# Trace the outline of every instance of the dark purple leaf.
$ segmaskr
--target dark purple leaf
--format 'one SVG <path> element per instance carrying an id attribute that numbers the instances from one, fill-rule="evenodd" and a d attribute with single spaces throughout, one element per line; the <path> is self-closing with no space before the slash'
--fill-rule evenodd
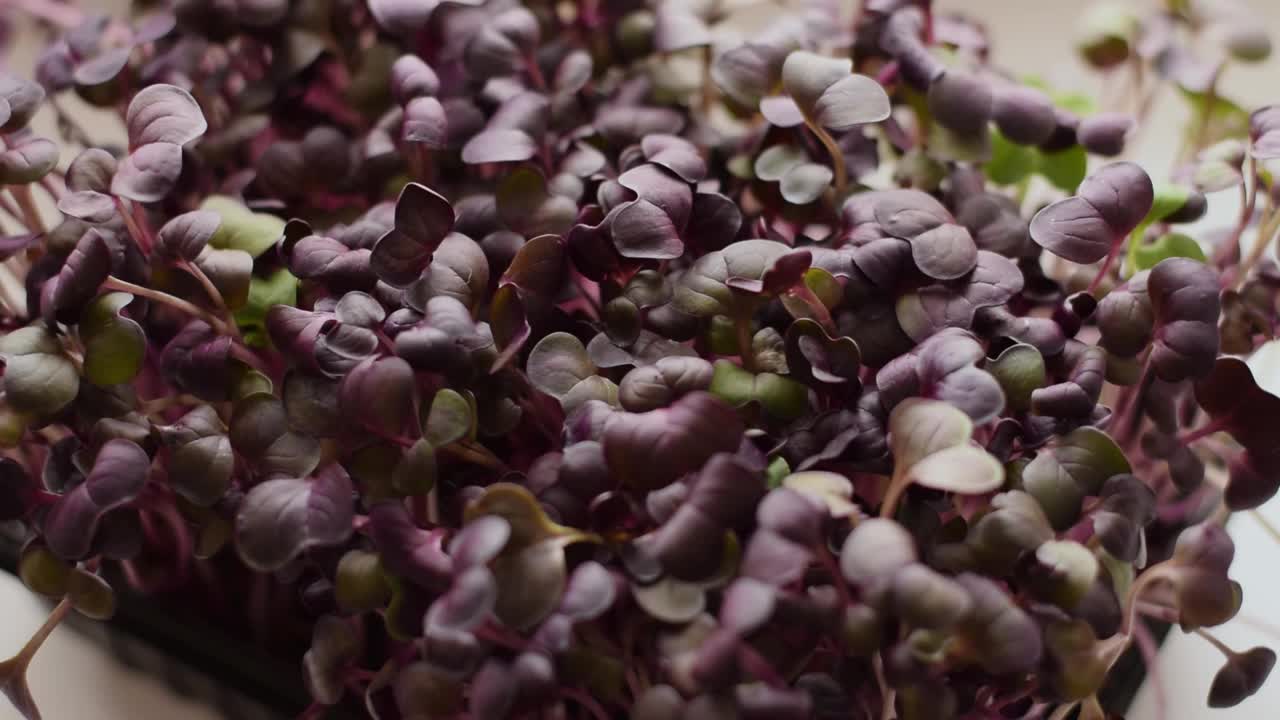
<path id="1" fill-rule="evenodd" d="M 1134 126 L 1134 119 L 1125 113 L 1113 113 L 1096 114 L 1083 118 L 1077 129 L 1077 137 L 1080 144 L 1088 152 L 1109 157 L 1119 155 L 1124 151 L 1126 136 Z"/>
<path id="2" fill-rule="evenodd" d="M 685 473 L 698 468 L 716 452 L 731 452 L 737 449 L 742 433 L 742 422 L 731 408 L 707 393 L 695 392 L 682 397 L 669 407 L 644 413 L 615 413 L 607 420 L 603 442 L 610 469 L 624 484 L 644 489 L 654 489 L 665 486 Z"/>
<path id="3" fill-rule="evenodd" d="M 63 559 L 76 560 L 86 557 L 90 552 L 99 523 L 105 514 L 133 500 L 146 482 L 151 460 L 144 451 L 134 443 L 127 440 L 116 439 L 109 441 L 99 449 L 91 470 L 83 482 L 63 495 L 50 508 L 44 519 L 43 530 L 44 539 L 50 550 Z"/>
<path id="4" fill-rule="evenodd" d="M 959 134 L 972 135 L 985 132 L 988 121 L 992 118 L 995 100 L 989 83 L 983 79 L 959 69 L 949 69 L 931 83 L 928 90 L 928 106 L 936 121 Z"/>
<path id="5" fill-rule="evenodd" d="M 182 166 L 182 147 L 176 144 L 165 142 L 154 142 L 139 147 L 122 161 L 111 185 L 112 193 L 140 202 L 154 202 L 160 200 L 171 191 L 181 172 Z"/>
<path id="6" fill-rule="evenodd" d="M 231 353 L 231 338 L 217 334 L 212 328 L 202 321 L 194 320 L 189 323 L 165 346 L 161 358 L 163 372 L 180 387 L 206 400 L 226 400 L 232 378 Z"/>
<path id="7" fill-rule="evenodd" d="M 403 433 L 413 414 L 414 400 L 414 379 L 413 370 L 407 362 L 397 357 L 370 357 L 354 367 L 343 379 L 339 393 L 341 407 L 349 421 L 384 437 L 398 437 Z"/>
<path id="8" fill-rule="evenodd" d="M 1037 213 L 1030 225 L 1032 239 L 1051 252 L 1073 262 L 1092 263 L 1102 259 L 1140 223 L 1150 210 L 1154 200 L 1154 191 L 1149 177 L 1138 165 L 1128 162 L 1117 162 L 1100 168 L 1081 183 L 1076 196 L 1056 202 Z"/>
<path id="9" fill-rule="evenodd" d="M 1219 283 L 1216 273 L 1205 264 L 1188 258 L 1170 258 L 1160 262 L 1151 272 L 1147 284 L 1156 329 L 1150 359 L 1157 376 L 1164 380 L 1172 382 L 1205 376 L 1211 371 L 1218 353 Z"/>
<path id="10" fill-rule="evenodd" d="M 198 257 L 222 224 L 222 217 L 216 212 L 204 210 L 196 210 L 178 215 L 164 224 L 158 232 L 155 247 L 158 252 L 170 258 L 191 261 Z"/>
<path id="11" fill-rule="evenodd" d="M 46 319 L 56 318 L 70 322 L 97 293 L 99 287 L 108 277 L 112 268 L 112 255 L 104 234 L 96 229 L 91 229 L 83 235 L 73 251 L 67 258 L 57 276 L 49 281 L 52 286 L 46 285 L 48 304 L 42 304 L 41 310 Z"/>
<path id="12" fill-rule="evenodd" d="M 1033 88 L 1010 84 L 999 87 L 994 94 L 993 118 L 1001 133 L 1011 141 L 1024 145 L 1038 145 L 1048 139 L 1056 127 L 1056 121 L 1052 102 L 1046 94 Z"/>
<path id="13" fill-rule="evenodd" d="M 354 510 L 352 496 L 353 488 L 347 472 L 338 464 L 331 464 L 311 478 L 282 478 L 268 481 L 254 487 L 245 497 L 236 516 L 235 531 L 236 546 L 242 560 L 252 569 L 262 572 L 278 570 L 310 548 L 335 546 L 345 541 L 351 535 Z"/>
<path id="14" fill-rule="evenodd" d="M 434 251 L 451 231 L 455 222 L 454 210 L 446 199 L 426 186 L 410 182 L 402 191 L 395 204 L 394 227 L 381 237 L 374 246 L 370 258 L 371 267 L 381 280 L 400 287 L 408 285 L 430 264 Z"/>
<path id="15" fill-rule="evenodd" d="M 289 429 L 288 414 L 281 400 L 270 394 L 258 392 L 237 402 L 229 424 L 229 438 L 236 453 L 266 477 L 303 477 L 314 471 L 320 460 L 320 446 L 315 438 Z"/>

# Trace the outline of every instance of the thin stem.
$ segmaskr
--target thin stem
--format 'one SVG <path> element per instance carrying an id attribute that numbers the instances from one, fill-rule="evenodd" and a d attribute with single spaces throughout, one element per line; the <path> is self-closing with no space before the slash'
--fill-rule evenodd
<path id="1" fill-rule="evenodd" d="M 1162 719 L 1167 717 L 1167 691 L 1162 674 L 1158 670 L 1157 660 L 1158 652 L 1157 645 L 1145 623 L 1135 627 L 1134 637 L 1145 665 L 1148 677 L 1151 681 L 1156 699 L 1156 717 Z"/>
<path id="2" fill-rule="evenodd" d="M 883 518 L 892 518 L 901 499 L 907 489 L 911 484 L 905 475 L 902 479 L 894 478 L 890 482 L 882 502 L 879 515 Z"/>
<path id="3" fill-rule="evenodd" d="M 703 47 L 701 87 L 700 92 L 700 110 L 704 117 L 711 113 L 715 99 L 715 86 L 712 75 L 713 59 L 713 46 L 709 44 Z"/>
<path id="4" fill-rule="evenodd" d="M 70 142 L 80 144 L 86 147 L 92 146 L 93 142 L 73 114 L 68 112 L 59 101 L 56 96 L 50 96 L 49 101 L 55 113 L 59 127 L 68 131 L 63 137 Z"/>
<path id="5" fill-rule="evenodd" d="M 483 446 L 468 440 L 464 440 L 439 448 L 445 452 L 458 458 L 496 471 L 505 472 L 509 468 L 495 455 Z"/>
<path id="6" fill-rule="evenodd" d="M 530 80 L 536 89 L 540 91 L 545 92 L 548 88 L 546 80 L 539 66 L 535 55 L 531 54 L 525 60 L 525 64 Z"/>
<path id="7" fill-rule="evenodd" d="M 835 333 L 837 329 L 829 310 L 821 300 L 802 280 L 788 291 L 790 295 L 802 301 L 828 333 Z"/>
<path id="8" fill-rule="evenodd" d="M 211 280 L 195 263 L 183 260 L 180 265 L 183 269 L 197 279 L 203 289 L 220 313 L 229 317 L 230 313 L 223 297 L 218 289 Z"/>
<path id="9" fill-rule="evenodd" d="M 65 193 L 65 189 L 56 182 L 53 175 L 49 174 L 39 180 L 40 185 L 52 199 L 56 202 L 61 199 L 62 195 Z"/>
<path id="10" fill-rule="evenodd" d="M 750 643 L 743 641 L 739 647 L 738 656 L 743 668 L 750 674 L 759 680 L 773 687 L 783 689 L 787 688 L 788 684 L 768 660 L 761 655 Z"/>
<path id="11" fill-rule="evenodd" d="M 27 666 L 49 636 L 71 610 L 73 606 L 69 596 L 63 598 L 54 608 L 44 622 L 36 631 L 18 653 L 11 660 L 16 666 Z"/>
<path id="12" fill-rule="evenodd" d="M 25 227 L 26 224 L 19 209 L 13 202 L 9 195 L 4 194 L 0 194 L 0 210 L 3 210 L 17 222 Z"/>
<path id="13" fill-rule="evenodd" d="M 25 185 L 13 185 L 9 189 L 19 209 L 24 223 L 31 232 L 39 234 L 44 234 L 47 230 L 32 196 L 29 186 Z"/>
<path id="14" fill-rule="evenodd" d="M 1097 290 L 1102 280 L 1108 273 L 1119 254 L 1120 249 L 1124 244 L 1122 240 L 1121 242 L 1113 243 L 1112 247 L 1098 271 L 1091 282 L 1086 291 L 1091 295 Z M 1129 241 L 1134 243 L 1140 242 L 1140 238 L 1135 237 Z"/>
<path id="15" fill-rule="evenodd" d="M 1048 720 L 1066 720 L 1078 704 L 1078 701 L 1058 706 L 1058 708 L 1049 716 Z"/>
<path id="16" fill-rule="evenodd" d="M 1198 120 L 1194 145 L 1191 149 L 1191 155 L 1193 156 L 1205 147 L 1207 141 L 1211 115 L 1213 106 L 1217 99 L 1217 84 L 1225 67 L 1225 63 L 1221 63 L 1215 68 L 1203 97 L 1203 108 Z"/>
<path id="17" fill-rule="evenodd" d="M 4 316 L 15 318 L 24 317 L 27 313 L 26 293 L 22 283 L 14 274 L 7 263 L 0 263 L 0 308 Z"/>
<path id="18" fill-rule="evenodd" d="M 1273 540 L 1280 543 L 1280 529 L 1270 522 L 1262 513 L 1255 509 L 1249 511 L 1251 515 L 1254 519 Z"/>
<path id="19" fill-rule="evenodd" d="M 831 158 L 835 179 L 835 189 L 837 199 L 844 197 L 848 181 L 843 152 L 833 137 L 828 133 L 826 129 L 816 123 L 807 122 L 810 129 L 827 150 Z"/>
<path id="20" fill-rule="evenodd" d="M 148 237 L 138 223 L 137 220 L 121 198 L 116 197 L 115 202 L 118 213 L 123 220 L 130 235 L 144 256 L 149 256 L 151 251 L 151 245 Z"/>
<path id="21" fill-rule="evenodd" d="M 1173 561 L 1168 560 L 1152 566 L 1136 578 L 1129 590 L 1126 600 L 1126 604 L 1121 628 L 1119 634 L 1126 637 L 1131 637 L 1139 600 L 1142 592 L 1148 588 L 1152 583 L 1165 578 L 1171 568 L 1170 563 Z"/>
<path id="22" fill-rule="evenodd" d="M 1256 159 L 1251 152 L 1248 157 L 1248 173 L 1242 182 L 1243 204 L 1239 218 L 1230 238 L 1223 246 L 1224 250 L 1229 253 L 1228 260 L 1233 259 L 1238 255 L 1240 240 L 1255 211 L 1259 181 Z M 1247 182 L 1248 187 L 1244 188 Z"/>
<path id="23" fill-rule="evenodd" d="M 823 567 L 831 577 L 842 603 L 846 607 L 852 606 L 854 602 L 851 592 L 839 568 L 838 563 L 831 551 L 824 542 L 820 542 L 816 549 L 816 553 Z"/>
<path id="24" fill-rule="evenodd" d="M 882 655 L 878 653 L 873 660 L 873 666 L 875 677 L 882 697 L 881 720 L 891 720 L 895 714 L 895 708 L 896 692 L 889 684 L 885 673 Z"/>
<path id="25" fill-rule="evenodd" d="M 1238 654 L 1232 649 L 1212 634 L 1202 628 L 1197 628 L 1193 631 L 1212 645 L 1222 653 L 1228 660 L 1234 657 Z"/>
<path id="26" fill-rule="evenodd" d="M 1258 233 L 1247 257 L 1236 269 L 1236 275 L 1233 288 L 1238 289 L 1243 285 L 1252 269 L 1259 261 L 1266 250 L 1271 244 L 1277 231 L 1280 227 L 1280 210 L 1273 213 L 1263 224 Z"/>
<path id="27" fill-rule="evenodd" d="M 207 323 L 219 334 L 235 337 L 238 333 L 232 329 L 228 328 L 225 322 L 207 311 L 187 301 L 169 294 L 127 282 L 110 275 L 102 285 L 104 289 L 126 292 L 169 306 L 193 316 Z"/>
<path id="28" fill-rule="evenodd" d="M 1226 429 L 1229 423 L 1227 419 L 1223 418 L 1219 418 L 1178 436 L 1177 443 L 1184 446 L 1188 445 L 1196 441 L 1210 436 Z"/>
<path id="29" fill-rule="evenodd" d="M 602 310 L 600 303 L 593 294 L 588 284 L 589 280 L 577 272 L 570 272 L 575 286 L 581 296 L 591 309 L 597 319 L 603 318 Z"/>
<path id="30" fill-rule="evenodd" d="M 1141 418 L 1141 398 L 1151 378 L 1152 354 L 1148 352 L 1144 360 L 1136 383 L 1130 388 L 1131 392 L 1121 397 L 1121 406 L 1117 408 L 1114 416 L 1116 424 L 1123 436 L 1116 439 L 1122 440 L 1121 444 L 1126 445 L 1140 424 Z M 1128 418 L 1129 414 L 1136 411 L 1136 415 L 1132 418 Z"/>
<path id="31" fill-rule="evenodd" d="M 589 694 L 579 689 L 570 687 L 561 687 L 560 692 L 561 696 L 574 701 L 580 705 L 585 709 L 597 720 L 609 720 L 611 716 L 601 704 Z"/>

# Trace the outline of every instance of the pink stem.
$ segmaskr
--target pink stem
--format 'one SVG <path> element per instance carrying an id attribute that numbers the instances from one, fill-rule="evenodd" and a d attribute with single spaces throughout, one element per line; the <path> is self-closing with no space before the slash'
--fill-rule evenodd
<path id="1" fill-rule="evenodd" d="M 575 701 L 590 713 L 597 720 L 610 720 L 611 716 L 600 703 L 587 693 L 576 688 L 568 687 L 561 687 L 560 692 L 562 697 Z"/>
<path id="2" fill-rule="evenodd" d="M 1178 444 L 1185 446 L 1191 443 L 1227 429 L 1229 422 L 1228 418 L 1224 417 L 1220 417 L 1209 422 L 1195 429 L 1179 435 L 1177 439 Z"/>
<path id="3" fill-rule="evenodd" d="M 1167 689 L 1162 675 L 1159 671 L 1157 661 L 1158 649 L 1153 637 L 1145 624 L 1140 624 L 1135 628 L 1134 637 L 1147 669 L 1147 674 L 1152 683 L 1156 698 L 1156 720 L 1164 720 L 1167 716 Z"/>
<path id="4" fill-rule="evenodd" d="M 1096 291 L 1102 280 L 1108 273 L 1115 261 L 1123 244 L 1123 237 L 1119 241 L 1113 242 L 1112 247 L 1098 272 L 1094 277 L 1086 291 L 1091 295 Z M 1133 242 L 1140 241 L 1136 237 Z"/>
<path id="5" fill-rule="evenodd" d="M 738 655 L 739 660 L 746 671 L 758 679 L 776 688 L 788 688 L 787 683 L 768 660 L 759 654 L 757 650 L 746 641 L 740 644 Z"/>

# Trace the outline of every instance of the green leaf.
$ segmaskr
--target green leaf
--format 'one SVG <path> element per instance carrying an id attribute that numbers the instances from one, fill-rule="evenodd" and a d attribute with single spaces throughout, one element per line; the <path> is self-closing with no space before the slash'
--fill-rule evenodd
<path id="1" fill-rule="evenodd" d="M 526 368 L 530 381 L 537 389 L 558 399 L 562 398 L 578 383 L 594 375 L 596 369 L 580 340 L 567 332 L 555 332 L 546 336 L 535 345 L 528 358 Z"/>
<path id="2" fill-rule="evenodd" d="M 721 398 L 734 407 L 744 406 L 754 399 L 755 385 L 755 376 L 748 371 L 728 361 L 717 361 L 714 365 L 714 372 L 709 391 L 713 394 Z"/>
<path id="3" fill-rule="evenodd" d="M 1153 203 L 1151 208 L 1144 220 L 1144 224 L 1150 224 L 1161 220 L 1175 212 L 1185 205 L 1190 195 L 1190 188 L 1171 183 L 1160 183 L 1155 186 Z"/>
<path id="4" fill-rule="evenodd" d="M 1091 96 L 1076 91 L 1056 91 L 1043 78 L 1033 75 L 1027 75 L 1022 78 L 1023 84 L 1040 90 L 1049 95 L 1052 102 L 1057 106 L 1078 115 L 1084 116 L 1094 114 L 1097 110 L 1096 103 Z"/>
<path id="5" fill-rule="evenodd" d="M 772 373 L 762 373 L 756 376 L 755 398 L 768 414 L 783 420 L 793 420 L 801 416 L 808 408 L 808 390 L 806 386 L 789 378 Z"/>
<path id="6" fill-rule="evenodd" d="M 282 235 L 285 224 L 284 220 L 270 214 L 254 212 L 237 200 L 228 196 L 214 195 L 205 199 L 200 208 L 218 213 L 222 219 L 221 225 L 210 239 L 210 245 L 219 249 L 235 249 L 247 252 L 255 259 L 275 245 Z"/>
<path id="7" fill-rule="evenodd" d="M 115 292 L 100 296 L 85 308 L 78 327 L 81 340 L 85 347 L 84 360 L 84 377 L 98 386 L 106 386 L 127 383 L 135 377 L 141 368 L 146 350 L 146 337 L 142 328 L 135 321 L 120 314 L 121 310 L 133 300 L 133 294 Z"/>
<path id="8" fill-rule="evenodd" d="M 76 397 L 79 387 L 79 374 L 75 365 L 63 355 L 57 338 L 41 325 L 33 325 L 10 332 L 0 338 L 0 357 L 5 362 L 2 383 L 8 406 L 19 413 L 41 416 L 51 415 L 62 409 Z"/>
<path id="9" fill-rule="evenodd" d="M 425 495 L 435 486 L 437 475 L 435 448 L 429 439 L 421 438 L 409 448 L 392 473 L 391 478 L 392 487 L 401 495 Z"/>
<path id="10" fill-rule="evenodd" d="M 1091 551 L 1079 543 L 1071 540 L 1054 540 L 1043 543 L 1035 552 L 1036 560 L 1049 571 L 1046 577 L 1040 579 L 1044 593 L 1054 604 L 1068 610 L 1076 607 L 1093 586 L 1099 572 L 1099 563 Z"/>
<path id="11" fill-rule="evenodd" d="M 1083 148 L 1078 145 L 1065 150 L 1049 153 L 1039 153 L 1038 172 L 1055 186 L 1067 192 L 1074 192 L 1087 173 L 1087 155 Z"/>
<path id="12" fill-rule="evenodd" d="M 792 420 L 803 414 L 808 407 L 808 391 L 806 386 L 789 378 L 769 372 L 754 374 L 728 361 L 722 360 L 716 362 L 711 384 L 707 390 L 735 407 L 742 407 L 753 402 L 757 403 L 770 415 L 783 420 Z"/>
<path id="13" fill-rule="evenodd" d="M 1133 252 L 1133 266 L 1136 271 L 1150 269 L 1163 260 L 1174 257 L 1183 257 L 1193 259 L 1199 262 L 1205 262 L 1206 258 L 1200 245 L 1190 236 L 1180 233 L 1167 233 L 1153 243 L 1146 245 L 1140 245 Z"/>
<path id="14" fill-rule="evenodd" d="M 1202 147 L 1214 144 L 1224 140 L 1249 136 L 1249 113 L 1232 101 L 1214 94 L 1211 103 L 1208 94 L 1180 88 L 1180 95 L 1189 103 L 1192 117 L 1185 126 L 1186 140 L 1194 147 Z"/>
<path id="15" fill-rule="evenodd" d="M 1033 391 L 1044 386 L 1046 379 L 1046 367 L 1042 355 L 1035 347 L 1025 344 L 1016 344 L 1006 349 L 994 360 L 988 363 L 986 369 L 996 378 L 1005 394 L 1009 407 L 1015 410 L 1024 411 L 1030 407 L 1030 399 Z"/>
<path id="16" fill-rule="evenodd" d="M 972 136 L 955 132 L 935 122 L 930 126 L 928 141 L 931 157 L 939 161 L 982 163 L 989 161 L 992 156 L 992 149 L 989 135 L 980 132 Z"/>
<path id="17" fill-rule="evenodd" d="M 265 328 L 265 319 L 267 311 L 275 305 L 296 306 L 299 280 L 287 270 L 282 268 L 266 277 L 253 276 L 250 286 L 247 303 L 234 313 L 235 321 L 241 330 L 248 345 L 255 347 L 266 347 L 269 341 Z"/>
<path id="18" fill-rule="evenodd" d="M 790 467 L 787 461 L 782 456 L 778 456 L 772 459 L 766 469 L 766 479 L 769 489 L 775 489 L 781 486 L 783 479 L 790 474 Z"/>
<path id="19" fill-rule="evenodd" d="M 1050 450 L 1040 451 L 1022 472 L 1023 488 L 1039 502 L 1055 529 L 1062 530 L 1073 524 L 1078 517 L 1084 497 L 1098 494 L 1106 480 L 1115 475 L 1131 472 L 1131 467 L 1123 452 L 1107 434 L 1093 427 L 1086 426 L 1077 429 L 1066 435 Z"/>
<path id="20" fill-rule="evenodd" d="M 349 612 L 368 612 L 382 607 L 388 600 L 391 594 L 391 587 L 377 554 L 359 549 L 354 549 L 347 552 L 339 561 L 334 580 L 334 595 L 339 607 Z"/>
<path id="21" fill-rule="evenodd" d="M 1130 273 L 1149 268 L 1166 257 L 1191 257 L 1203 262 L 1204 257 L 1197 244 L 1192 239 L 1180 234 L 1195 248 L 1195 255 L 1185 255 L 1177 253 L 1155 257 L 1147 247 L 1153 248 L 1171 236 L 1165 236 L 1151 246 L 1144 246 L 1143 241 L 1147 227 L 1176 212 L 1185 205 L 1191 189 L 1170 183 L 1162 183 L 1156 187 L 1152 207 L 1142 222 L 1131 232 L 1126 261 L 1126 265 Z M 1144 252 L 1155 259 L 1145 266 L 1139 266 L 1138 255 Z M 1180 245 L 1184 250 L 1189 251 L 1184 243 L 1177 241 L 1169 241 Z M 1165 247 L 1159 252 L 1172 251 L 1172 247 Z"/>
<path id="22" fill-rule="evenodd" d="M 86 616 L 96 620 L 106 620 L 112 618 L 116 609 L 116 600 L 114 592 L 110 585 L 98 575 L 75 567 L 69 576 L 67 594 L 76 610 Z"/>
<path id="23" fill-rule="evenodd" d="M 1021 181 L 1036 171 L 1039 163 L 1038 153 L 1034 148 L 1018 145 L 1008 140 L 997 130 L 992 130 L 992 155 L 985 167 L 987 176 L 992 182 L 1003 185 L 1012 185 Z"/>
<path id="24" fill-rule="evenodd" d="M 989 178 L 997 184 L 1012 185 L 1022 181 L 1032 174 L 1039 174 L 1056 187 L 1066 192 L 1074 192 L 1087 173 L 1087 155 L 1082 147 L 1076 146 L 1065 150 L 1047 153 L 1031 147 L 1017 145 L 1002 136 L 996 129 L 991 132 L 991 158 L 984 167 Z"/>
<path id="25" fill-rule="evenodd" d="M 424 437 L 433 447 L 443 447 L 475 434 L 476 413 L 472 401 L 467 397 L 454 390 L 446 388 L 437 392 L 432 402 L 423 430 Z"/>

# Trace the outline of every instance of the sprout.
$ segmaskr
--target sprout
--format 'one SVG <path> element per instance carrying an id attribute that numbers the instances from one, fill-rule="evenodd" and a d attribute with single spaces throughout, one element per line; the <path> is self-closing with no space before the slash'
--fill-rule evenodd
<path id="1" fill-rule="evenodd" d="M 1216 521 L 1263 504 L 1280 490 L 1280 402 L 1260 373 L 1280 327 L 1275 160 L 1280 157 L 1280 106 L 1238 107 L 1221 77 L 1271 54 L 1271 39 L 1245 10 L 1181 2 L 1147 13 L 1113 2 L 1084 11 L 1075 45 L 1089 66 L 1127 75 L 1128 91 L 1098 99 L 1063 92 L 998 63 L 999 43 L 979 22 L 912 1 L 867 1 L 851 21 L 832 1 L 760 13 L 728 0 L 628 2 L 174 0 L 125 21 L 70 4 L 28 0 L 7 10 L 36 14 L 49 39 L 32 79 L 0 74 L 0 329 L 0 519 L 17 534 L 17 576 L 56 608 L 28 644 L 0 666 L 0 687 L 27 719 L 40 717 L 25 674 L 34 653 L 68 612 L 103 620 L 132 602 L 249 637 L 276 627 L 298 641 L 311 719 L 337 708 L 370 717 L 757 718 L 1117 715 L 1099 699 L 1147 616 L 1199 631 L 1233 621 L 1245 590 L 1232 577 L 1233 543 Z M 1150 101 L 1167 83 L 1191 110 L 1169 183 L 1125 156 L 1154 122 Z M 1270 649 L 1231 650 L 1205 634 L 1225 655 L 1208 703 L 1234 705 L 1258 691 L 1275 661 Z M 1220 233 L 1210 205 L 1239 194 L 1244 204 Z M 69 92 L 99 109 L 91 128 L 63 102 Z"/>

